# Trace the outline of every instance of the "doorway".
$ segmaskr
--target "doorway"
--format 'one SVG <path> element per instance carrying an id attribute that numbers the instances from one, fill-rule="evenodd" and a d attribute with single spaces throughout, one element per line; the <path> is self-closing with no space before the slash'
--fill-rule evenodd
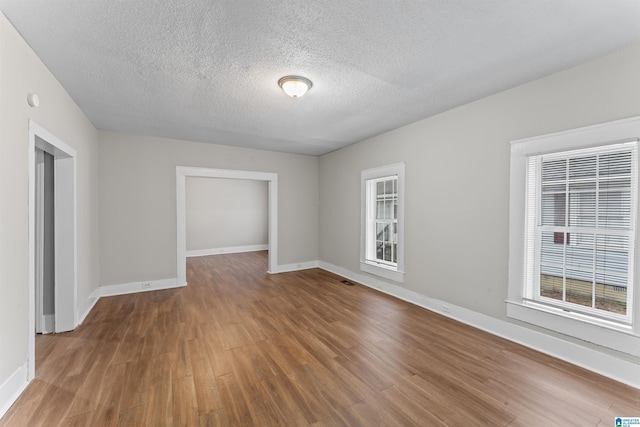
<path id="1" fill-rule="evenodd" d="M 35 160 L 35 199 L 34 203 L 35 211 L 35 332 L 44 334 L 55 332 L 55 201 L 55 186 L 54 156 L 36 147 Z"/>
<path id="2" fill-rule="evenodd" d="M 278 177 L 277 173 L 245 171 L 176 166 L 176 173 L 177 242 L 177 286 L 186 285 L 186 209 L 186 177 L 198 177 L 255 180 L 268 182 L 268 273 L 277 273 L 277 250 L 278 246 L 277 231 L 277 223 Z"/>
<path id="3" fill-rule="evenodd" d="M 56 137 L 31 120 L 29 127 L 29 324 L 28 380 L 35 378 L 35 332 L 39 329 L 43 332 L 62 332 L 72 330 L 77 326 L 76 294 L 77 280 L 76 223 L 76 151 Z"/>

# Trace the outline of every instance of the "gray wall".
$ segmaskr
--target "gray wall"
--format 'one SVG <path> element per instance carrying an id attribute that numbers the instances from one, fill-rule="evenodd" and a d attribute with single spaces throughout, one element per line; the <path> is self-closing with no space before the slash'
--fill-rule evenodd
<path id="1" fill-rule="evenodd" d="M 77 254 L 78 260 L 77 283 L 77 299 L 79 308 L 97 288 L 99 273 L 97 154 L 97 131 L 75 103 L 8 21 L 0 12 L 0 151 L 0 282 L 0 385 L 26 361 L 28 348 L 29 300 L 28 296 L 29 262 L 28 205 L 28 120 L 32 119 L 41 126 L 77 151 Z M 40 99 L 40 107 L 30 108 L 26 101 L 27 93 L 37 93 Z"/>
<path id="2" fill-rule="evenodd" d="M 406 162 L 405 237 L 405 287 L 415 292 L 500 319 L 505 321 L 508 277 L 508 237 L 510 140 L 533 136 L 640 115 L 640 45 L 409 125 L 326 155 L 320 158 L 320 259 L 354 272 L 359 272 L 360 214 L 360 170 L 398 162 Z"/>
<path id="3" fill-rule="evenodd" d="M 278 265 L 318 260 L 318 157 L 272 152 L 219 145 L 100 131 L 100 256 L 101 260 L 100 285 L 107 285 L 176 278 L 176 166 L 200 167 L 278 173 Z"/>
<path id="4" fill-rule="evenodd" d="M 268 183 L 264 181 L 186 177 L 186 246 L 187 251 L 247 246 L 264 245 L 268 244 Z"/>

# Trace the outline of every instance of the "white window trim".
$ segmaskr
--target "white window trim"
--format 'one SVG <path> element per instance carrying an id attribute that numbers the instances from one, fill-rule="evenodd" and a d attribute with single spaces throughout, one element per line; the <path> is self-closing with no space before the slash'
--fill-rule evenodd
<path id="1" fill-rule="evenodd" d="M 365 170 L 361 171 L 361 233 L 360 256 L 360 270 L 392 281 L 404 283 L 404 197 L 405 163 L 397 163 L 389 165 Z M 367 221 L 366 200 L 366 183 L 368 180 L 386 177 L 394 175 L 398 176 L 397 229 L 398 234 L 397 253 L 397 268 L 367 261 L 366 258 L 366 225 Z"/>
<path id="2" fill-rule="evenodd" d="M 532 138 L 511 141 L 510 184 L 509 266 L 509 280 L 507 306 L 507 316 L 519 320 L 636 356 L 640 356 L 640 289 L 638 283 L 639 274 L 635 274 L 631 319 L 632 323 L 628 326 L 570 312 L 540 304 L 524 303 L 525 235 L 525 212 L 527 156 L 546 153 L 614 144 L 640 138 L 640 117 L 631 118 Z M 639 264 L 636 256 L 634 271 L 638 271 Z M 638 225 L 637 214 L 635 227 L 638 231 Z"/>

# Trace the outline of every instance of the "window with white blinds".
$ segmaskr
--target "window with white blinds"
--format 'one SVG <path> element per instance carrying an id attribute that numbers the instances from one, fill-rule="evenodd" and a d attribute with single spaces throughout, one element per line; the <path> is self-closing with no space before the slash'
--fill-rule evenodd
<path id="1" fill-rule="evenodd" d="M 534 137 L 511 141 L 509 215 L 509 275 L 506 305 L 508 317 L 632 355 L 640 358 L 640 294 L 638 284 L 636 244 L 638 235 L 638 146 L 640 139 L 640 116 Z"/>
<path id="2" fill-rule="evenodd" d="M 367 182 L 367 208 L 369 214 L 367 219 L 368 223 L 367 227 L 370 231 L 370 236 L 366 253 L 366 261 L 377 263 L 392 267 L 397 267 L 397 245 L 398 241 L 397 226 L 398 217 L 397 214 L 398 195 L 397 191 L 398 183 L 398 176 L 392 176 L 369 180 Z"/>
<path id="3" fill-rule="evenodd" d="M 633 300 L 636 189 L 637 175 L 637 142 L 629 142 L 608 146 L 529 156 L 527 161 L 526 228 L 526 265 L 524 299 L 617 322 L 630 323 Z"/>
<path id="4" fill-rule="evenodd" d="M 403 221 L 403 207 L 404 163 L 387 166 L 362 171 L 362 215 L 361 270 L 397 281 L 403 281 L 403 249 L 402 245 Z"/>

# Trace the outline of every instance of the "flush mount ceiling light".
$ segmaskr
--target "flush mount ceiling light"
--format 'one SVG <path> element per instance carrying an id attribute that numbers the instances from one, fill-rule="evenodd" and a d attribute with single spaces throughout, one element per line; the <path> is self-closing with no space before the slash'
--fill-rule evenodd
<path id="1" fill-rule="evenodd" d="M 282 88 L 285 93 L 291 97 L 295 98 L 303 96 L 312 86 L 312 82 L 308 79 L 304 77 L 291 75 L 283 77 L 278 81 L 278 85 Z"/>

